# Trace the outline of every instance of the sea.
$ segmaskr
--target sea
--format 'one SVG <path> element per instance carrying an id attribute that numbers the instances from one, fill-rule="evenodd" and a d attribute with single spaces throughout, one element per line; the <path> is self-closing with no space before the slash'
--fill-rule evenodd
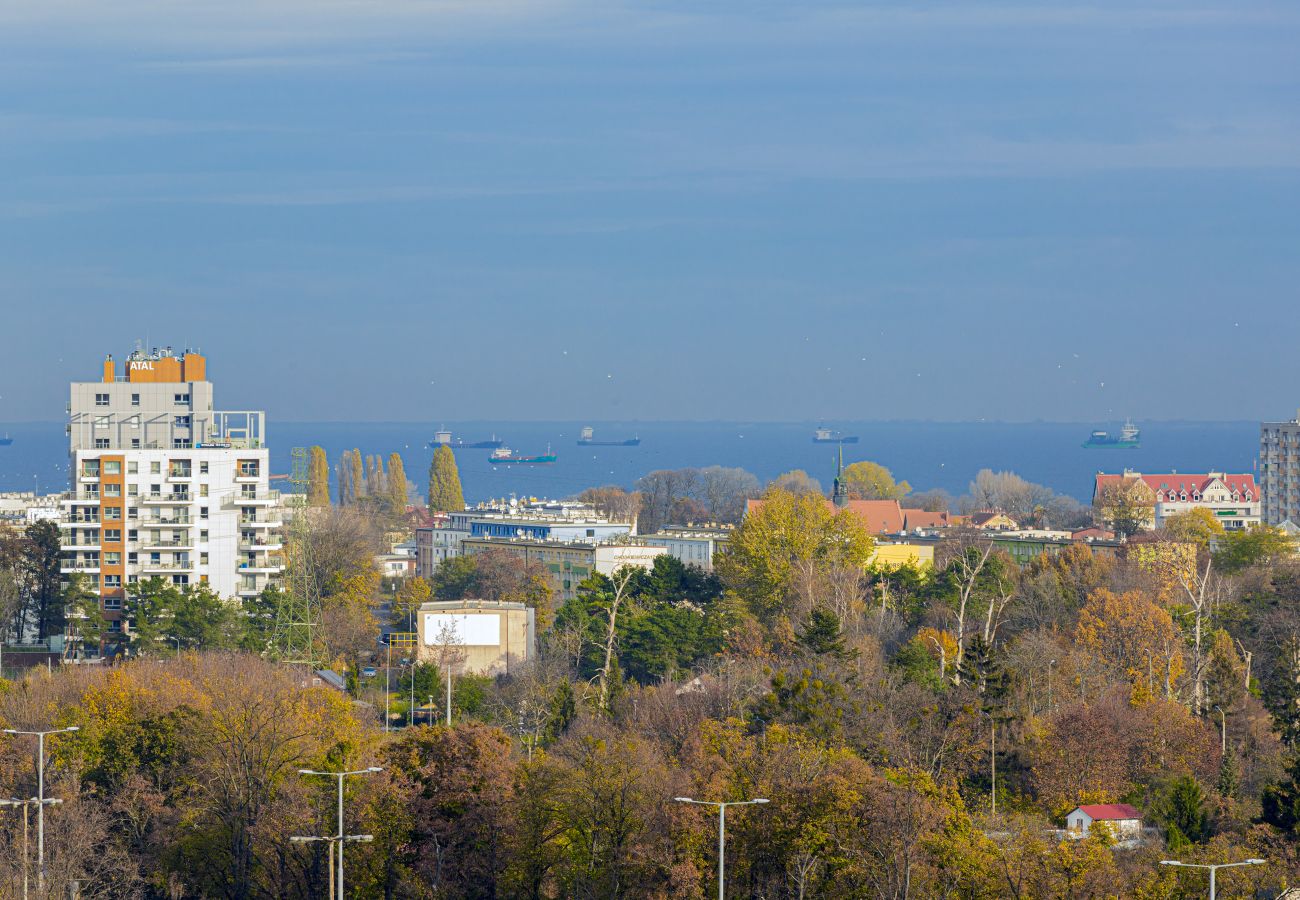
<path id="1" fill-rule="evenodd" d="M 1260 427 L 1258 422 L 1144 421 L 1138 449 L 1086 449 L 1081 446 L 1095 427 L 1117 432 L 1121 423 L 864 421 L 823 423 L 842 434 L 859 436 L 858 444 L 843 444 L 844 464 L 866 459 L 882 464 L 917 491 L 939 488 L 960 496 L 980 469 L 1007 470 L 1087 503 L 1092 495 L 1093 475 L 1099 471 L 1255 471 Z M 513 495 L 562 498 L 599 485 L 633 486 L 639 477 L 654 470 L 717 465 L 744 468 L 765 482 L 788 470 L 803 469 L 828 488 L 835 474 L 839 447 L 812 442 L 816 422 L 621 422 L 470 421 L 443 423 L 457 439 L 469 442 L 498 437 L 521 456 L 551 451 L 559 457 L 553 465 L 491 465 L 488 450 L 457 449 L 456 456 L 466 499 L 472 502 Z M 433 451 L 428 445 L 437 426 L 428 423 L 268 422 L 273 473 L 289 473 L 292 447 L 321 445 L 333 465 L 344 450 L 358 448 L 365 455 L 401 454 L 408 478 L 423 492 Z M 63 423 L 0 423 L 0 434 L 13 438 L 13 445 L 0 447 L 0 491 L 58 491 L 67 485 L 68 455 Z M 582 425 L 592 425 L 601 441 L 640 437 L 639 447 L 581 447 L 576 442 Z"/>

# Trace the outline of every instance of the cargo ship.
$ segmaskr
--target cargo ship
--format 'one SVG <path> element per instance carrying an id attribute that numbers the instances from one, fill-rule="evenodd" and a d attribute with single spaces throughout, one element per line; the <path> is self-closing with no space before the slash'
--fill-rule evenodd
<path id="1" fill-rule="evenodd" d="M 555 463 L 558 455 L 553 454 L 548 444 L 546 455 L 526 456 L 518 455 L 508 448 L 503 446 L 493 450 L 489 457 L 489 463 L 494 464 L 549 465 Z"/>
<path id="2" fill-rule="evenodd" d="M 857 444 L 859 441 L 859 437 L 854 435 L 842 435 L 825 427 L 818 427 L 815 431 L 812 441 L 816 443 L 845 444 Z"/>
<path id="3" fill-rule="evenodd" d="M 594 439 L 594 428 L 587 426 L 581 429 L 580 437 L 576 443 L 580 446 L 610 446 L 635 447 L 640 445 L 639 437 L 622 440 L 598 440 Z"/>
<path id="4" fill-rule="evenodd" d="M 454 439 L 450 431 L 441 429 L 436 432 L 433 440 L 428 443 L 428 448 L 435 449 L 442 446 L 447 446 L 453 449 L 497 449 L 503 447 L 504 441 L 496 438 L 494 434 L 490 440 L 470 442 Z"/>
<path id="5" fill-rule="evenodd" d="M 0 446 L 9 446 L 13 444 L 13 439 L 7 435 L 3 436 L 5 437 L 0 437 Z"/>
<path id="6" fill-rule="evenodd" d="M 1112 435 L 1108 432 L 1103 430 L 1093 431 L 1087 441 L 1081 445 L 1085 448 L 1122 449 L 1135 449 L 1140 447 L 1140 429 L 1127 419 L 1118 436 Z"/>

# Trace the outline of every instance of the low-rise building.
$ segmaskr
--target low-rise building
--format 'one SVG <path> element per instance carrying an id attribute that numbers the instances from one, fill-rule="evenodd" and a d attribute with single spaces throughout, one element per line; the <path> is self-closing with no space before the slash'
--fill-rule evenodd
<path id="1" fill-rule="evenodd" d="M 1126 469 L 1120 474 L 1098 473 L 1095 478 L 1093 502 L 1100 518 L 1106 522 L 1111 518 L 1105 508 L 1110 490 L 1117 486 L 1130 486 L 1151 504 L 1146 512 L 1144 525 L 1149 528 L 1162 528 L 1171 516 L 1197 509 L 1206 509 L 1221 523 L 1225 530 L 1238 530 L 1262 523 L 1262 506 L 1260 492 L 1251 473 L 1222 473 L 1224 472 L 1145 474 Z"/>
<path id="2" fill-rule="evenodd" d="M 608 576 L 624 566 L 652 568 L 655 557 L 669 553 L 666 547 L 631 542 L 605 543 L 483 537 L 471 537 L 462 542 L 464 554 L 474 554 L 497 550 L 516 556 L 526 563 L 539 565 L 546 575 L 556 602 L 561 603 L 576 597 L 579 584 L 594 572 Z"/>
<path id="3" fill-rule="evenodd" d="M 725 548 L 733 533 L 732 527 L 711 527 L 669 525 L 652 535 L 644 535 L 638 539 L 645 545 L 664 547 L 669 555 L 688 565 L 695 565 L 712 572 L 716 555 Z"/>
<path id="4" fill-rule="evenodd" d="M 32 491 L 25 492 L 8 492 L 0 493 L 0 523 L 18 526 L 26 526 L 41 521 L 60 522 L 62 517 L 62 493 L 42 495 Z"/>
<path id="5" fill-rule="evenodd" d="M 1083 805 L 1076 808 L 1067 815 L 1067 834 L 1073 838 L 1081 838 L 1087 835 L 1095 823 L 1104 823 L 1112 828 L 1113 836 L 1121 841 L 1136 840 L 1142 836 L 1142 815 L 1136 808 L 1126 803 L 1107 804 Z"/>
<path id="6" fill-rule="evenodd" d="M 889 542 L 877 541 L 868 562 L 868 566 L 877 566 L 887 569 L 891 569 L 909 565 L 924 569 L 933 567 L 935 552 L 935 542 L 915 541 Z"/>
<path id="7" fill-rule="evenodd" d="M 459 673 L 504 674 L 533 658 L 536 643 L 535 611 L 522 603 L 465 600 L 422 604 L 417 617 L 417 661 L 424 663 L 445 664 L 454 657 L 454 667 Z"/>

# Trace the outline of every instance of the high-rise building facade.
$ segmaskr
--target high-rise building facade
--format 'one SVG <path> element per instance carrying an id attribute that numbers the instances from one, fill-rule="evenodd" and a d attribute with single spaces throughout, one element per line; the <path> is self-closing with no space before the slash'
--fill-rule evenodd
<path id="1" fill-rule="evenodd" d="M 65 576 L 77 572 L 98 595 L 111 632 L 121 632 L 123 603 L 129 585 L 157 576 L 179 585 L 206 583 L 220 596 L 230 599 L 256 595 L 283 571 L 279 493 L 270 491 L 264 411 L 216 411 L 204 356 L 187 350 L 178 356 L 168 348 L 147 353 L 137 349 L 128 356 L 121 371 L 109 355 L 99 381 L 72 383 L 67 430 L 71 459 L 71 489 L 64 500 L 63 543 Z"/>
<path id="2" fill-rule="evenodd" d="M 1267 524 L 1278 525 L 1287 520 L 1300 524 L 1300 409 L 1293 421 L 1261 423 L 1259 466 L 1264 506 L 1263 517 Z"/>

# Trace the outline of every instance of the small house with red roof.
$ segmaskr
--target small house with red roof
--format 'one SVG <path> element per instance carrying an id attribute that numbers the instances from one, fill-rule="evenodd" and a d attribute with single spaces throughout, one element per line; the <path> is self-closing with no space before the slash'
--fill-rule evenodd
<path id="1" fill-rule="evenodd" d="M 1087 835 L 1094 823 L 1102 822 L 1110 826 L 1114 836 L 1121 841 L 1137 839 L 1142 835 L 1142 814 L 1133 806 L 1121 803 L 1105 804 L 1081 805 L 1068 814 L 1066 818 L 1068 836 L 1075 838 L 1081 838 Z"/>
<path id="2" fill-rule="evenodd" d="M 1162 528 L 1170 517 L 1199 508 L 1208 509 L 1226 530 L 1238 530 L 1260 524 L 1262 512 L 1261 494 L 1251 473 L 1234 474 L 1221 472 L 1145 474 L 1125 469 L 1122 474 L 1098 473 L 1095 478 L 1094 507 L 1100 513 L 1108 486 L 1120 484 L 1143 484 L 1152 510 L 1147 523 L 1149 527 Z"/>

